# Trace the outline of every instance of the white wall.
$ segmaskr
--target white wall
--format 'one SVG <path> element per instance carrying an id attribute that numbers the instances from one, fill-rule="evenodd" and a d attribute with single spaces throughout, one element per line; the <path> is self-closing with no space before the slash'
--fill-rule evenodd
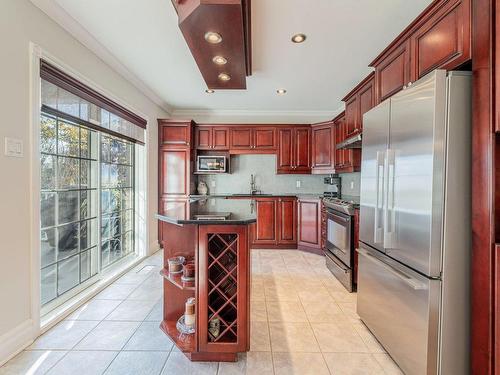
<path id="1" fill-rule="evenodd" d="M 0 140 L 0 170 L 1 176 L 0 213 L 0 348 L 11 338 L 8 334 L 27 326 L 29 320 L 36 317 L 31 317 L 30 278 L 30 258 L 31 244 L 39 240 L 30 236 L 31 213 L 30 168 L 31 153 L 30 146 L 30 42 L 34 43 L 80 74 L 131 106 L 149 119 L 147 139 L 148 149 L 148 189 L 149 245 L 155 247 L 157 226 L 153 216 L 157 206 L 157 133 L 156 118 L 169 116 L 126 80 L 72 37 L 27 0 L 0 0 L 0 7 L 0 107 L 1 111 Z M 20 139 L 24 142 L 25 154 L 23 158 L 11 158 L 4 155 L 3 148 L 5 136 Z"/>

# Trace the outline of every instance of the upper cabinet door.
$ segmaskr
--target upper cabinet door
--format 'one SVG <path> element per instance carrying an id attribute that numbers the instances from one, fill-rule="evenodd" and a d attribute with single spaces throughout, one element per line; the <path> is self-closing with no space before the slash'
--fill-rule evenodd
<path id="1" fill-rule="evenodd" d="M 471 59 L 471 54 L 470 41 L 471 37 L 470 20 L 470 0 L 454 0 L 447 3 L 439 9 L 411 35 L 412 62 L 412 73 L 411 80 L 414 81 L 422 77 L 436 68 L 451 69 L 455 68 Z"/>
<path id="2" fill-rule="evenodd" d="M 206 150 L 212 148 L 212 127 L 196 127 L 195 133 L 195 137 L 196 147 L 198 149 Z"/>
<path id="3" fill-rule="evenodd" d="M 293 173 L 293 153 L 293 132 L 292 128 L 278 128 L 278 139 L 279 145 L 277 155 L 277 173 Z"/>
<path id="4" fill-rule="evenodd" d="M 187 147 L 191 147 L 192 139 L 192 122 L 170 122 L 167 120 L 162 120 L 158 120 L 160 128 L 159 135 L 160 144 L 176 148 L 179 147 L 183 148 Z"/>
<path id="5" fill-rule="evenodd" d="M 410 80 L 410 49 L 408 41 L 404 41 L 401 45 L 378 62 L 375 66 L 375 80 L 377 97 L 375 103 L 379 103 L 401 90 Z"/>
<path id="6" fill-rule="evenodd" d="M 253 148 L 258 150 L 267 149 L 273 150 L 276 149 L 276 136 L 274 127 L 256 127 L 253 129 L 254 135 Z"/>
<path id="7" fill-rule="evenodd" d="M 229 128 L 227 127 L 221 127 L 217 126 L 212 128 L 212 148 L 214 149 L 221 150 L 225 150 L 229 149 Z"/>
<path id="8" fill-rule="evenodd" d="M 374 82 L 372 78 L 361 90 L 358 95 L 359 109 L 359 114 L 358 127 L 355 132 L 361 132 L 363 127 L 363 115 L 367 112 L 374 107 L 375 103 L 374 86 Z"/>
<path id="9" fill-rule="evenodd" d="M 312 173 L 335 173 L 334 158 L 335 149 L 334 128 L 333 123 L 330 122 L 318 125 L 313 125 L 311 130 L 312 136 Z"/>
<path id="10" fill-rule="evenodd" d="M 345 104 L 345 122 L 346 126 L 347 136 L 348 137 L 352 135 L 357 131 L 359 127 L 358 122 L 359 103 L 357 94 L 352 97 Z"/>
<path id="11" fill-rule="evenodd" d="M 253 132 L 251 128 L 230 128 L 230 148 L 233 149 L 240 150 L 253 149 Z"/>
<path id="12" fill-rule="evenodd" d="M 310 127 L 303 127 L 294 129 L 294 138 L 295 142 L 294 147 L 294 171 L 302 173 L 310 173 L 311 169 L 311 159 L 310 154 L 311 146 L 310 148 L 311 140 L 310 136 L 311 132 Z"/>
<path id="13" fill-rule="evenodd" d="M 344 164 L 344 150 L 335 148 L 337 147 L 335 146 L 340 143 L 344 140 L 343 128 L 343 124 L 345 119 L 346 118 L 342 117 L 337 120 L 336 120 L 334 124 L 335 132 L 335 142 L 334 146 L 335 150 L 335 161 L 334 166 L 336 171 L 340 171 Z"/>
<path id="14" fill-rule="evenodd" d="M 190 174 L 190 149 L 178 149 L 162 148 L 160 151 L 160 187 L 160 195 L 187 196 L 190 192 L 190 182 L 189 178 Z"/>

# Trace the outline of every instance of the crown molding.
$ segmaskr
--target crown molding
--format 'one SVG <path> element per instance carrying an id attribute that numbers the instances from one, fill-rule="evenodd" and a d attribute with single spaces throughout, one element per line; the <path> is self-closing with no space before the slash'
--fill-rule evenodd
<path id="1" fill-rule="evenodd" d="M 195 120 L 197 122 L 207 122 L 230 123 L 232 122 L 251 123 L 313 123 L 327 121 L 332 119 L 344 110 L 342 106 L 332 111 L 291 111 L 281 110 L 277 111 L 269 110 L 220 110 L 198 109 L 173 109 L 170 115 L 174 118 L 187 118 Z"/>
<path id="2" fill-rule="evenodd" d="M 136 88 L 144 95 L 170 115 L 173 112 L 171 106 L 163 100 L 141 80 L 127 68 L 105 47 L 95 38 L 75 19 L 58 4 L 53 0 L 30 0 L 32 4 L 38 8 L 50 18 L 103 61 Z"/>

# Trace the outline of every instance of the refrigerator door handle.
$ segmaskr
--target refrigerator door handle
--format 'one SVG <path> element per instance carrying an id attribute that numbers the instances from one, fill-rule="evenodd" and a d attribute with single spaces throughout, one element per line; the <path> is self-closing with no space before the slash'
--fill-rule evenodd
<path id="1" fill-rule="evenodd" d="M 400 279 L 405 283 L 415 290 L 423 290 L 428 289 L 427 285 L 405 273 L 401 271 L 396 269 L 390 265 L 389 265 L 372 255 L 366 250 L 362 248 L 355 249 L 360 255 L 364 256 L 369 260 L 377 264 L 385 269 L 393 275 Z"/>
<path id="2" fill-rule="evenodd" d="M 385 169 L 385 152 L 377 151 L 376 156 L 376 191 L 375 206 L 374 229 L 374 243 L 381 243 L 383 240 L 383 226 L 380 225 L 380 213 L 381 205 L 383 205 L 384 199 L 384 191 Z"/>
<path id="3" fill-rule="evenodd" d="M 395 224 L 396 226 L 395 219 L 395 154 L 394 150 L 389 149 L 386 151 L 387 155 L 386 160 L 387 176 L 387 180 L 385 192 L 384 221 L 384 248 L 389 249 L 394 248 Z"/>

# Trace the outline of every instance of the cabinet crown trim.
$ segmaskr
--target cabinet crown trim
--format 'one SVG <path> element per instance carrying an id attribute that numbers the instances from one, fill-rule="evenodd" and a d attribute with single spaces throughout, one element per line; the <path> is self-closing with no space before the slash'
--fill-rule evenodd
<path id="1" fill-rule="evenodd" d="M 368 83 L 373 79 L 374 79 L 375 73 L 373 70 L 368 76 L 367 76 L 350 91 L 342 100 L 344 102 L 348 101 L 350 98 L 357 94 L 357 93 L 362 87 Z"/>

